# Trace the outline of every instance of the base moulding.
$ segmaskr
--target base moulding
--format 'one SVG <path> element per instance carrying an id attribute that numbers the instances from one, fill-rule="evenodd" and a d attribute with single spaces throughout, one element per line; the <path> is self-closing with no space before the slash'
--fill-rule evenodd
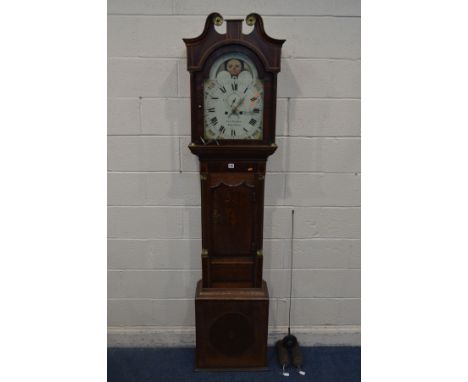
<path id="1" fill-rule="evenodd" d="M 108 327 L 108 347 L 195 347 L 195 326 L 189 326 L 165 327 L 145 326 L 139 327 Z M 291 332 L 295 335 L 303 346 L 360 346 L 360 339 L 361 335 L 360 326 L 296 326 L 291 328 Z M 272 345 L 287 334 L 287 326 L 268 327 L 268 345 Z"/>

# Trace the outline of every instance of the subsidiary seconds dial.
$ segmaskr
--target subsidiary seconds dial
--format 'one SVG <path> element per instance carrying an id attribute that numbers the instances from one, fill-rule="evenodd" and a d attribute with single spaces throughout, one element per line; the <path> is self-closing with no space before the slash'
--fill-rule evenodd
<path id="1" fill-rule="evenodd" d="M 204 85 L 204 134 L 206 139 L 213 139 L 220 140 L 227 139 L 258 140 L 262 139 L 263 127 L 263 83 L 257 79 L 255 67 L 245 57 L 231 54 L 227 57 L 223 57 L 215 63 L 214 68 L 211 72 L 210 79 L 205 80 Z"/>

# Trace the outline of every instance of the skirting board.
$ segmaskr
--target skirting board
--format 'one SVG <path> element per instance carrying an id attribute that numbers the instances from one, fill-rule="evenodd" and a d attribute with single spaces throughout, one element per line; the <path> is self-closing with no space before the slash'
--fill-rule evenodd
<path id="1" fill-rule="evenodd" d="M 108 347 L 191 347 L 195 346 L 195 327 L 156 327 L 146 326 L 144 327 L 108 327 Z M 360 326 L 297 326 L 291 328 L 291 333 L 295 335 L 303 346 L 360 346 Z M 270 327 L 268 335 L 268 344 L 272 345 L 287 334 L 287 326 L 283 327 Z"/>

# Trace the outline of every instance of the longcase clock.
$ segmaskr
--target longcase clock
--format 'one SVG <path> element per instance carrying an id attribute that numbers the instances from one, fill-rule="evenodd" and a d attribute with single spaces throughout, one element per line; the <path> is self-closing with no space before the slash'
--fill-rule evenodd
<path id="1" fill-rule="evenodd" d="M 184 40 L 187 48 L 187 65 L 191 80 L 191 152 L 199 157 L 200 165 L 202 244 L 201 254 L 202 278 L 197 284 L 195 300 L 196 314 L 196 369 L 261 369 L 267 367 L 268 299 L 267 283 L 262 279 L 263 255 L 263 222 L 265 173 L 267 157 L 275 152 L 276 86 L 277 74 L 280 70 L 281 47 L 285 40 L 272 39 L 264 31 L 262 18 L 257 14 L 248 15 L 245 22 L 254 28 L 249 34 L 243 34 L 241 19 L 224 20 L 220 14 L 214 13 L 207 17 L 204 30 L 200 36 Z M 226 23 L 226 33 L 220 34 L 215 27 Z"/>

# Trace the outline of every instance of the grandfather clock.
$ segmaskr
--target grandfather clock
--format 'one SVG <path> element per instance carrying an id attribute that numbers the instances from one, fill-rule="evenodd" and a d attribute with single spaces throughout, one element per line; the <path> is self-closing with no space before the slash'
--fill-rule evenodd
<path id="1" fill-rule="evenodd" d="M 267 367 L 268 293 L 266 282 L 262 279 L 264 186 L 267 157 L 275 152 L 276 86 L 277 74 L 280 70 L 281 47 L 285 40 L 272 39 L 264 31 L 262 18 L 257 14 L 248 15 L 245 22 L 254 28 L 249 34 L 242 33 L 242 19 L 226 20 L 226 33 L 220 35 L 215 28 L 225 22 L 220 14 L 212 13 L 207 17 L 204 30 L 200 36 L 184 40 L 187 48 L 187 63 L 191 78 L 191 152 L 200 158 L 202 243 L 201 257 L 203 278 L 197 283 L 195 300 L 196 316 L 196 369 L 261 369 Z"/>

